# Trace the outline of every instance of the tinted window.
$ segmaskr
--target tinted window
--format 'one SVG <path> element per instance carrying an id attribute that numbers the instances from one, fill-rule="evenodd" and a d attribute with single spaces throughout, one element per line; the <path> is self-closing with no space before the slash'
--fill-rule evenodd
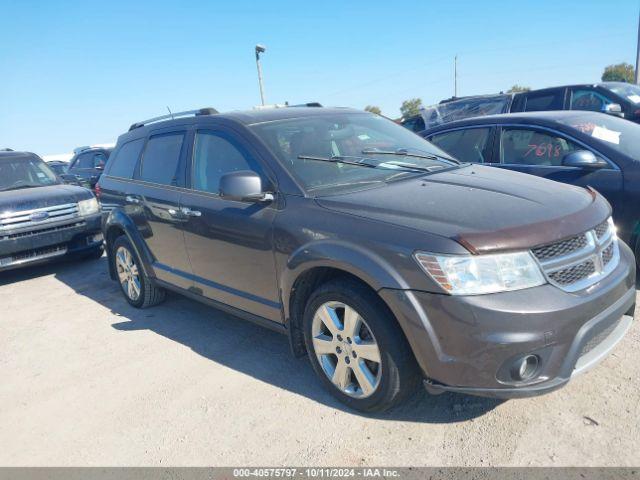
<path id="1" fill-rule="evenodd" d="M 559 110 L 563 110 L 563 97 L 564 89 L 551 92 L 547 92 L 540 94 L 528 94 L 526 98 L 525 111 L 538 111 Z"/>
<path id="2" fill-rule="evenodd" d="M 93 157 L 93 168 L 100 167 L 104 168 L 106 164 L 108 157 L 103 153 L 95 153 Z"/>
<path id="3" fill-rule="evenodd" d="M 124 144 L 111 159 L 109 171 L 109 175 L 116 177 L 125 178 L 129 179 L 133 177 L 133 173 L 139 158 L 144 143 L 144 139 L 138 139 Z"/>
<path id="4" fill-rule="evenodd" d="M 474 128 L 457 130 L 445 133 L 434 135 L 430 141 L 434 144 L 461 161 L 465 162 L 482 163 L 489 160 L 488 146 L 490 134 L 490 128 Z"/>
<path id="5" fill-rule="evenodd" d="M 562 160 L 564 156 L 573 151 L 582 149 L 581 147 L 561 137 L 550 133 L 528 129 L 516 129 L 504 128 L 502 132 L 500 148 L 501 162 L 507 164 L 534 165 L 558 166 L 562 164 Z"/>
<path id="6" fill-rule="evenodd" d="M 154 183 L 169 185 L 175 182 L 177 169 L 184 137 L 184 133 L 172 133 L 150 137 L 143 156 L 140 177 L 142 180 Z"/>
<path id="7" fill-rule="evenodd" d="M 93 160 L 94 153 L 83 153 L 78 156 L 77 160 L 74 164 L 73 169 L 90 169 L 94 167 Z"/>
<path id="8" fill-rule="evenodd" d="M 228 139 L 222 135 L 209 132 L 198 132 L 196 136 L 194 151 L 193 180 L 193 188 L 197 190 L 218 193 L 220 180 L 224 174 L 237 171 L 248 170 L 257 171 L 256 163 L 251 157 Z"/>
<path id="9" fill-rule="evenodd" d="M 570 108 L 572 110 L 584 110 L 600 112 L 604 111 L 605 106 L 613 102 L 603 95 L 594 90 L 584 89 L 577 89 L 572 92 Z"/>

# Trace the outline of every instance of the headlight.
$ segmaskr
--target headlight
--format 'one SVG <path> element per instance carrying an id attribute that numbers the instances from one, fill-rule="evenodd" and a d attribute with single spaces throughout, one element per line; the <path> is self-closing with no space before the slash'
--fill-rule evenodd
<path id="1" fill-rule="evenodd" d="M 92 199 L 82 200 L 78 202 L 78 209 L 80 215 L 85 216 L 95 214 L 99 212 L 100 210 L 99 204 L 96 198 L 90 198 Z"/>
<path id="2" fill-rule="evenodd" d="M 425 253 L 416 253 L 415 257 L 423 269 L 445 290 L 451 294 L 458 295 L 469 295 L 484 294 L 522 289 L 542 285 L 546 281 L 537 263 L 529 252 L 512 253 L 485 255 L 441 255 Z"/>

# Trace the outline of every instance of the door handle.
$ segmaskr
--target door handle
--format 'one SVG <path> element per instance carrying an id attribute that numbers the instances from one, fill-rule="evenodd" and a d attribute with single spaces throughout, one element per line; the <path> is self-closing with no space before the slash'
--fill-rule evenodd
<path id="1" fill-rule="evenodd" d="M 201 212 L 196 210 L 191 210 L 190 208 L 186 207 L 182 207 L 180 210 L 182 214 L 183 214 L 190 217 L 199 217 L 201 216 Z"/>
<path id="2" fill-rule="evenodd" d="M 125 198 L 126 202 L 134 204 L 138 204 L 141 202 L 140 199 L 133 196 L 127 195 Z"/>

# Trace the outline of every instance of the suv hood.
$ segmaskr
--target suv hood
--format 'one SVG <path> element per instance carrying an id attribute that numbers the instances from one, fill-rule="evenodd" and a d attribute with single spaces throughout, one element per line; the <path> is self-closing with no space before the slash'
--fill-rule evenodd
<path id="1" fill-rule="evenodd" d="M 474 165 L 419 178 L 395 182 L 382 187 L 357 192 L 316 198 L 317 203 L 327 209 L 439 235 L 455 240 L 473 253 L 523 249 L 554 242 L 587 231 L 606 219 L 611 213 L 611 208 L 605 199 L 594 191 L 560 183 L 529 175 L 497 168 Z"/>
<path id="2" fill-rule="evenodd" d="M 5 191 L 0 191 L 0 214 L 7 212 L 27 210 L 59 205 L 69 203 L 75 203 L 81 200 L 91 198 L 93 194 L 85 188 L 71 185 L 58 184 L 47 186 L 22 189 Z"/>

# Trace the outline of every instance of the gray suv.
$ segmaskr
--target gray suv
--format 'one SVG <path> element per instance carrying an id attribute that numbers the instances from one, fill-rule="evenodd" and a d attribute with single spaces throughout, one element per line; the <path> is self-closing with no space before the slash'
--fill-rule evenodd
<path id="1" fill-rule="evenodd" d="M 342 402 L 360 411 L 380 411 L 400 402 L 422 381 L 430 393 L 450 391 L 505 398 L 536 395 L 557 389 L 604 358 L 631 327 L 635 302 L 635 263 L 631 250 L 617 239 L 608 202 L 594 190 L 565 185 L 529 175 L 461 163 L 413 133 L 380 116 L 347 109 L 292 107 L 221 114 L 210 108 L 137 123 L 120 137 L 99 184 L 110 273 L 131 305 L 142 308 L 160 303 L 168 289 L 288 335 L 294 355 L 307 354 L 322 383 Z"/>

